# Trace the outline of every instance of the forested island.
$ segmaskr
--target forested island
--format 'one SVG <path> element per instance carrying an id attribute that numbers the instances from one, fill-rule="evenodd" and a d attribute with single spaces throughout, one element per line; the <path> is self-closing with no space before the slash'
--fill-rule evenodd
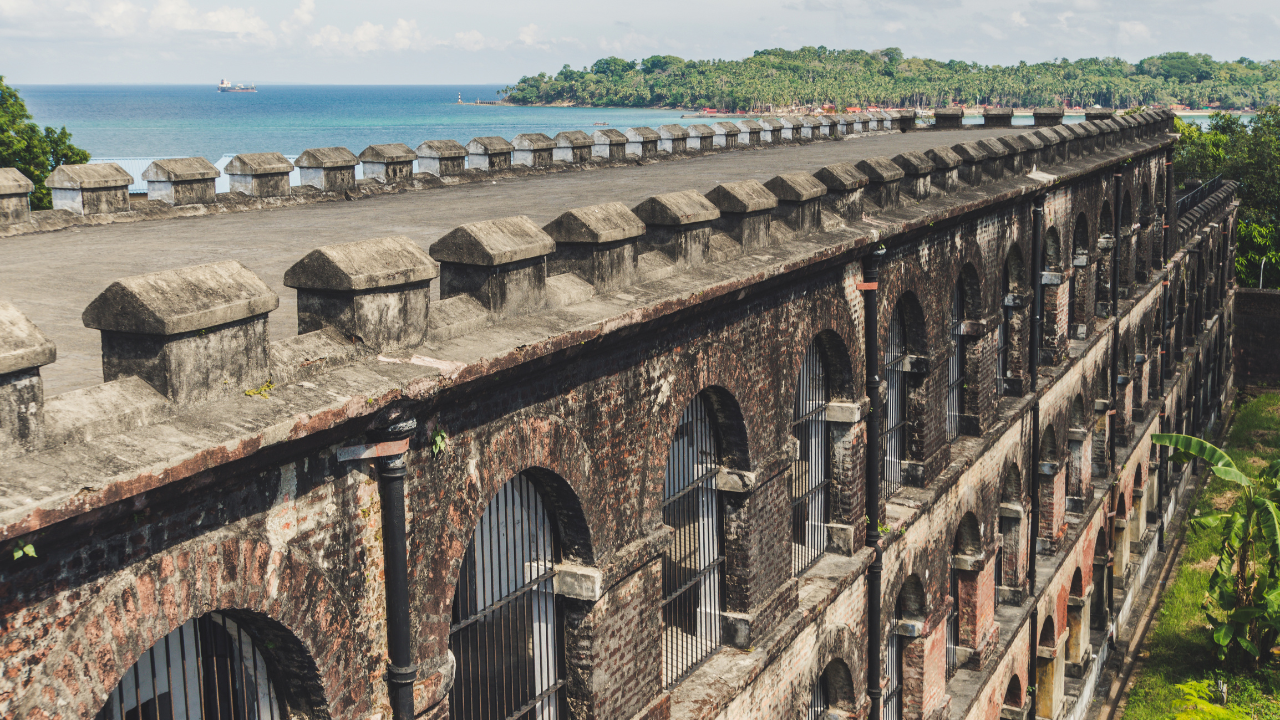
<path id="1" fill-rule="evenodd" d="M 831 104 L 837 107 L 934 107 L 958 104 L 1032 107 L 1045 105 L 1124 107 L 1143 105 L 1183 105 L 1192 108 L 1251 109 L 1280 102 L 1280 62 L 1247 59 L 1219 62 L 1207 55 L 1172 52 L 1143 59 L 1135 65 L 1118 58 L 1095 58 L 1003 66 L 907 57 L 897 47 L 873 51 L 835 50 L 819 47 L 762 50 L 743 60 L 687 60 L 671 55 L 656 55 L 637 62 L 608 56 L 579 71 L 565 65 L 556 75 L 527 76 L 499 93 L 510 103 L 592 106 L 710 108 L 734 111 Z"/>

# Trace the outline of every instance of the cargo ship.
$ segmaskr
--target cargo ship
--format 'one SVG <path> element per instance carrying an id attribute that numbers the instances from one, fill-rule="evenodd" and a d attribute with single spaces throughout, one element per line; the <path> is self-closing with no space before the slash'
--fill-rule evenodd
<path id="1" fill-rule="evenodd" d="M 218 92 L 257 92 L 254 83 L 247 86 L 241 84 L 233 85 L 223 78 L 217 87 Z"/>

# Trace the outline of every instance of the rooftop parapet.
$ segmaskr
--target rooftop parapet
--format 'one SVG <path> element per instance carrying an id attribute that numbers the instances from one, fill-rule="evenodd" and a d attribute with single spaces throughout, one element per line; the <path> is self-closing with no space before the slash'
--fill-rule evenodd
<path id="1" fill-rule="evenodd" d="M 498 315 L 524 315 L 547 307 L 547 256 L 556 251 L 555 240 L 524 215 L 466 224 L 453 230 L 430 246 L 429 253 L 440 265 L 440 296 L 444 302 L 457 298 L 454 304 L 477 304 L 487 313 Z M 452 320 L 449 310 L 438 324 L 434 318 L 430 324 L 433 329 Z"/>
<path id="2" fill-rule="evenodd" d="M 642 158 L 655 157 L 658 152 L 658 144 L 661 137 L 658 132 L 648 127 L 634 127 L 628 129 L 624 134 L 626 138 L 625 151 L 626 155 L 634 155 Z"/>
<path id="3" fill-rule="evenodd" d="M 1066 159 L 1067 146 L 1063 142 L 1061 137 L 1055 132 L 1056 126 L 1048 126 L 1036 130 L 1030 133 L 1042 143 L 1043 148 L 1040 154 L 1039 162 L 1043 165 L 1055 164 Z"/>
<path id="4" fill-rule="evenodd" d="M 693 124 L 686 127 L 688 134 L 688 149 L 691 151 L 709 151 L 714 148 L 715 136 L 715 131 L 709 126 L 705 124 Z"/>
<path id="5" fill-rule="evenodd" d="M 983 113 L 985 127 L 1012 127 L 1013 108 L 985 108 Z"/>
<path id="6" fill-rule="evenodd" d="M 715 122 L 711 127 L 714 132 L 714 147 L 731 148 L 738 146 L 739 135 L 741 131 L 735 123 L 727 121 Z"/>
<path id="7" fill-rule="evenodd" d="M 955 192 L 960 186 L 960 169 L 964 164 L 964 160 L 960 155 L 950 148 L 943 146 L 924 151 L 924 156 L 933 166 L 933 170 L 930 175 L 930 183 L 935 194 L 949 194 Z"/>
<path id="8" fill-rule="evenodd" d="M 821 205 L 820 200 L 827 192 L 827 187 L 813 176 L 806 173 L 787 173 L 776 176 L 765 183 L 765 187 L 779 199 L 777 214 L 792 229 L 796 231 L 816 230 L 821 228 Z"/>
<path id="9" fill-rule="evenodd" d="M 550 167 L 554 160 L 553 154 L 557 142 L 543 133 L 523 133 L 515 136 L 512 143 L 513 147 L 512 164 L 533 167 Z"/>
<path id="10" fill-rule="evenodd" d="M 503 138 L 495 136 L 486 136 L 473 139 L 466 144 L 468 168 L 475 170 L 494 171 L 510 169 L 511 165 L 514 146 Z"/>
<path id="11" fill-rule="evenodd" d="M 416 149 L 418 171 L 428 173 L 440 177 L 461 175 L 466 168 L 467 149 L 459 143 L 453 140 L 432 140 L 421 143 Z"/>
<path id="12" fill-rule="evenodd" d="M 840 162 L 823 167 L 814 174 L 815 179 L 822 183 L 827 189 L 827 193 L 823 196 L 823 205 L 826 209 L 849 222 L 860 220 L 863 212 L 862 203 L 863 189 L 871 180 L 851 162 Z"/>
<path id="13" fill-rule="evenodd" d="M 278 152 L 238 154 L 224 168 L 230 182 L 230 189 L 234 192 L 241 192 L 252 197 L 285 197 L 291 194 L 289 175 L 294 168 L 293 164 Z"/>
<path id="14" fill-rule="evenodd" d="M 755 179 L 721 184 L 714 188 L 705 195 L 706 199 L 718 209 L 719 217 L 713 220 L 713 228 L 730 236 L 745 250 L 766 247 L 773 244 L 772 225 L 772 210 L 778 206 L 778 197 Z"/>
<path id="15" fill-rule="evenodd" d="M 13 223 L 25 221 L 30 218 L 30 208 L 29 195 L 34 189 L 34 184 L 27 178 L 14 168 L 2 167 L 0 171 L 0 223 Z"/>
<path id="16" fill-rule="evenodd" d="M 857 162 L 855 166 L 858 171 L 868 178 L 869 182 L 864 191 L 865 201 L 871 204 L 876 210 L 884 211 L 899 207 L 901 203 L 900 196 L 900 185 L 905 175 L 904 170 L 886 157 L 875 157 Z"/>
<path id="17" fill-rule="evenodd" d="M 13 456 L 36 449 L 42 444 L 44 431 L 44 404 L 43 385 L 39 368 L 56 360 L 56 346 L 27 317 L 8 302 L 0 300 L 0 459 Z"/>
<path id="18" fill-rule="evenodd" d="M 560 132 L 555 137 L 556 146 L 553 151 L 553 161 L 568 163 L 585 163 L 590 161 L 594 143 L 590 135 L 582 131 L 575 130 Z"/>
<path id="19" fill-rule="evenodd" d="M 1007 159 L 1010 154 L 1010 148 L 996 138 L 985 138 L 976 142 L 986 153 L 983 169 L 987 177 L 994 181 L 1000 181 L 1006 174 Z"/>
<path id="20" fill-rule="evenodd" d="M 909 108 L 891 111 L 892 115 L 892 129 L 901 132 L 908 132 L 914 130 L 917 114 L 914 109 Z"/>
<path id="21" fill-rule="evenodd" d="M 284 275 L 284 286 L 297 289 L 298 333 L 302 334 L 331 328 L 353 343 L 375 351 L 420 345 L 426 338 L 431 280 L 439 275 L 437 263 L 415 243 L 402 235 L 318 247 L 289 268 Z"/>
<path id="22" fill-rule="evenodd" d="M 784 139 L 783 132 L 785 125 L 778 117 L 763 118 L 759 121 L 762 127 L 761 134 L 762 143 L 774 144 L 781 143 Z"/>
<path id="23" fill-rule="evenodd" d="M 633 284 L 638 280 L 636 240 L 646 232 L 645 223 L 622 203 L 612 202 L 569 210 L 544 227 L 543 231 L 556 241 L 557 249 L 551 261 L 550 274 L 571 273 L 589 283 L 598 291 L 611 290 Z"/>
<path id="24" fill-rule="evenodd" d="M 134 179 L 116 163 L 59 165 L 43 182 L 51 191 L 53 208 L 67 210 L 79 215 L 123 212 L 129 210 L 128 187 Z"/>
<path id="25" fill-rule="evenodd" d="M 872 110 L 868 112 L 873 124 L 872 127 L 877 131 L 884 132 L 892 129 L 892 118 L 886 111 L 880 110 Z"/>
<path id="26" fill-rule="evenodd" d="M 360 153 L 359 158 L 363 166 L 363 174 L 366 179 L 377 179 L 386 182 L 396 182 L 411 179 L 413 172 L 413 164 L 417 157 L 416 152 L 403 143 L 369 145 Z"/>
<path id="27" fill-rule="evenodd" d="M 815 133 L 825 137 L 833 137 L 838 134 L 836 120 L 830 115 L 823 114 L 813 118 L 817 123 Z"/>
<path id="28" fill-rule="evenodd" d="M 346 147 L 325 147 L 305 150 L 293 163 L 299 170 L 301 185 L 313 187 L 325 192 L 341 193 L 356 187 L 355 168 L 361 161 Z"/>
<path id="29" fill-rule="evenodd" d="M 1044 107 L 1033 109 L 1034 127 L 1048 127 L 1063 124 L 1064 108 L 1060 106 L 1058 107 Z"/>
<path id="30" fill-rule="evenodd" d="M 984 176 L 984 164 L 988 157 L 988 153 L 980 143 L 970 142 L 963 142 L 952 146 L 951 150 L 961 159 L 961 163 L 958 167 L 958 179 L 971 187 L 979 187 L 990 180 Z"/>
<path id="31" fill-rule="evenodd" d="M 926 200 L 930 194 L 931 187 L 930 176 L 934 169 L 933 163 L 922 153 L 918 151 L 908 151 L 895 156 L 891 161 L 904 172 L 902 188 L 908 196 L 918 201 Z"/>
<path id="32" fill-rule="evenodd" d="M 171 205 L 206 204 L 216 202 L 215 180 L 222 175 L 220 171 L 203 157 L 164 159 L 154 161 L 143 171 L 141 179 L 148 182 L 148 199 L 162 201 Z"/>
<path id="33" fill-rule="evenodd" d="M 675 124 L 661 125 L 658 129 L 659 136 L 658 147 L 660 151 L 672 154 L 681 154 L 687 152 L 688 131 L 682 126 Z"/>
<path id="34" fill-rule="evenodd" d="M 706 198 L 695 191 L 687 190 L 650 197 L 635 207 L 633 211 L 648 227 L 637 248 L 638 269 L 643 279 L 652 279 L 664 276 L 676 270 L 705 264 L 712 233 L 712 222 L 721 216 L 719 210 Z"/>
<path id="35" fill-rule="evenodd" d="M 1085 108 L 1085 121 L 1096 121 L 1105 120 L 1113 118 L 1115 114 L 1115 110 L 1111 108 Z"/>
<path id="36" fill-rule="evenodd" d="M 963 126 L 963 119 L 965 115 L 965 111 L 963 107 L 951 107 L 937 108 L 934 110 L 935 128 L 940 129 L 961 129 Z"/>
<path id="37" fill-rule="evenodd" d="M 808 138 L 815 138 L 821 136 L 822 124 L 818 119 L 812 116 L 799 116 L 798 119 L 801 137 Z"/>
<path id="38" fill-rule="evenodd" d="M 625 160 L 627 137 L 621 132 L 612 128 L 604 128 L 592 132 L 593 145 L 592 156 L 602 158 L 606 160 Z"/>
<path id="39" fill-rule="evenodd" d="M 107 382 L 136 375 L 177 404 L 183 405 L 225 394 L 260 387 L 269 379 L 267 315 L 279 306 L 279 298 L 265 283 L 236 260 L 128 277 L 114 282 L 89 304 L 82 315 L 84 325 L 101 331 L 104 378 Z"/>
<path id="40" fill-rule="evenodd" d="M 763 125 L 758 121 L 751 119 L 743 119 L 735 123 L 740 132 L 739 137 L 740 144 L 755 145 L 760 145 L 763 141 L 762 137 Z"/>
<path id="41" fill-rule="evenodd" d="M 804 124 L 798 116 L 781 116 L 777 119 L 782 125 L 782 136 L 784 140 L 797 140 L 804 136 L 803 134 Z"/>

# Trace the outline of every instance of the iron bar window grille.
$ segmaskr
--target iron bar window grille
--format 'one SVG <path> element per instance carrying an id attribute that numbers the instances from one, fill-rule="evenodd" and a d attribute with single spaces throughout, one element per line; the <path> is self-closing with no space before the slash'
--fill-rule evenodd
<path id="1" fill-rule="evenodd" d="M 278 698 L 265 659 L 252 638 L 235 620 L 215 612 L 187 621 L 150 648 L 127 670 L 95 717 L 99 720 L 281 720 Z"/>
<path id="2" fill-rule="evenodd" d="M 949 573 L 949 591 L 952 602 L 949 616 L 947 620 L 946 631 L 946 671 L 948 680 L 955 673 L 958 667 L 957 650 L 959 635 L 959 605 L 958 582 L 955 570 L 951 569 Z"/>
<path id="3" fill-rule="evenodd" d="M 887 650 L 887 660 L 886 664 L 887 682 L 884 696 L 882 716 L 883 720 L 902 720 L 902 641 L 901 636 L 891 629 Z"/>
<path id="4" fill-rule="evenodd" d="M 450 645 L 456 659 L 456 679 L 450 694 L 450 717 L 457 720 L 555 720 L 560 714 L 562 626 L 558 621 L 553 582 L 557 549 L 553 528 L 539 493 L 526 473 L 519 473 L 501 487 L 480 518 L 463 563 L 454 597 Z"/>
<path id="5" fill-rule="evenodd" d="M 830 480 L 830 443 L 826 420 L 826 407 L 830 398 L 828 386 L 817 345 L 811 343 L 802 362 L 795 403 L 793 432 L 799 443 L 799 455 L 793 466 L 792 491 L 792 534 L 793 570 L 798 576 L 814 564 L 825 551 L 827 540 L 827 523 L 829 519 L 828 496 Z"/>
<path id="6" fill-rule="evenodd" d="M 714 430 L 703 397 L 697 396 L 684 411 L 671 444 L 665 472 L 663 519 L 674 531 L 673 539 L 663 558 L 663 685 L 668 688 L 683 680 L 721 645 L 721 582 L 723 559 L 720 550 L 721 536 L 719 499 L 715 487 L 719 458 Z"/>
<path id="7" fill-rule="evenodd" d="M 993 573 L 994 577 L 993 598 L 993 606 L 997 611 L 1000 603 L 999 598 L 999 588 L 1004 585 L 1003 576 L 1003 547 L 997 547 L 994 557 L 994 568 Z"/>
<path id="8" fill-rule="evenodd" d="M 964 301 L 963 286 L 957 281 L 953 301 L 953 320 L 951 332 L 953 349 L 948 368 L 947 420 L 946 431 L 948 440 L 953 440 L 960 435 L 960 417 L 963 410 L 964 376 L 964 336 L 962 331 L 964 315 Z"/>
<path id="9" fill-rule="evenodd" d="M 884 457 L 883 490 L 885 497 L 891 496 L 902 487 L 902 463 L 906 442 L 906 381 L 904 369 L 906 357 L 903 325 L 899 311 L 895 309 L 888 330 L 885 346 L 885 361 L 887 388 L 887 395 L 884 408 L 885 414 L 881 445 Z"/>
<path id="10" fill-rule="evenodd" d="M 827 712 L 828 706 L 825 684 L 821 676 L 814 680 L 811 691 L 811 699 L 807 715 L 805 720 L 828 720 Z"/>

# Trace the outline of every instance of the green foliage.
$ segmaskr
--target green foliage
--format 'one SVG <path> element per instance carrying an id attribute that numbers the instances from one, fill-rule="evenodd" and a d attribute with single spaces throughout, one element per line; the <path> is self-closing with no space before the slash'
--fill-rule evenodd
<path id="1" fill-rule="evenodd" d="M 30 197 L 32 209 L 48 209 L 52 207 L 50 191 L 42 183 L 55 167 L 64 164 L 80 164 L 88 162 L 90 155 L 70 143 L 71 135 L 64 127 L 57 130 L 51 127 L 40 128 L 32 121 L 32 117 L 15 89 L 4 83 L 4 78 L 0 75 L 0 167 L 14 167 L 36 185 Z"/>
<path id="2" fill-rule="evenodd" d="M 1233 485 L 1239 497 L 1228 511 L 1205 513 L 1191 520 L 1192 528 L 1217 532 L 1219 539 L 1217 563 L 1210 577 L 1204 607 L 1219 660 L 1234 659 L 1253 667 L 1272 658 L 1271 649 L 1280 637 L 1280 584 L 1276 579 L 1280 564 L 1280 461 L 1274 461 L 1253 480 L 1240 470 L 1226 452 L 1199 438 L 1176 434 L 1154 434 L 1151 441 L 1174 448 L 1171 460 L 1181 463 L 1202 459 L 1214 476 Z"/>
<path id="3" fill-rule="evenodd" d="M 1020 106 L 1055 105 L 1124 107 L 1179 103 L 1201 108 L 1213 102 L 1224 108 L 1254 107 L 1280 102 L 1280 63 L 1251 61 L 1218 62 L 1206 55 L 1174 52 L 1148 58 L 1134 65 L 1113 57 L 1002 66 L 906 57 L 899 47 L 872 50 L 834 50 L 820 46 L 788 50 L 777 48 L 758 51 L 743 60 L 686 60 L 670 55 L 648 57 L 639 63 L 614 57 L 604 58 L 579 72 L 565 67 L 558 73 L 526 77 L 501 92 L 517 104 L 566 103 L 591 106 L 668 107 L 713 107 L 730 110 L 831 102 L 839 106 L 933 106 L 954 103 Z"/>
<path id="4" fill-rule="evenodd" d="M 1192 681 L 1174 686 L 1182 695 L 1181 699 L 1173 703 L 1174 716 L 1176 720 L 1252 720 L 1250 713 L 1237 705 L 1220 705 L 1216 683 L 1212 680 Z"/>
<path id="5" fill-rule="evenodd" d="M 1211 116 L 1207 130 L 1177 121 L 1182 138 L 1175 152 L 1175 177 L 1206 179 L 1219 174 L 1240 184 L 1239 194 L 1241 205 L 1236 266 L 1238 280 L 1247 287 L 1258 287 L 1260 279 L 1265 287 L 1280 288 L 1280 267 L 1275 266 L 1280 257 L 1276 243 L 1280 226 L 1280 106 L 1263 107 L 1251 120 L 1219 113 Z"/>
<path id="6" fill-rule="evenodd" d="M 444 430 L 438 427 L 431 433 L 432 447 L 433 455 L 437 455 L 444 451 L 447 447 L 448 441 L 448 437 Z"/>

